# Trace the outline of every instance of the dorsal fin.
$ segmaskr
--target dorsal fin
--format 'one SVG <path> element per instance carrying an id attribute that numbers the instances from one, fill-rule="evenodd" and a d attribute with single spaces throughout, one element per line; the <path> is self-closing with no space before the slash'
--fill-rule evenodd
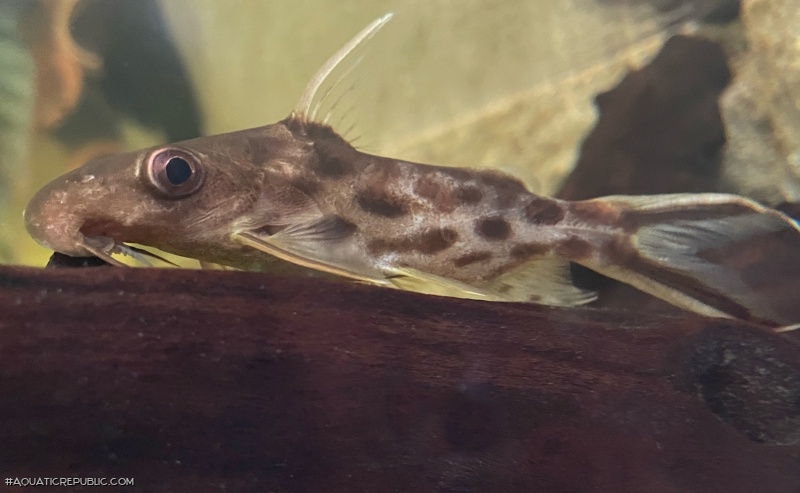
<path id="1" fill-rule="evenodd" d="M 314 98 L 319 89 L 327 78 L 340 63 L 358 46 L 373 36 L 393 17 L 393 13 L 388 13 L 383 16 L 375 20 L 362 30 L 329 58 L 320 68 L 310 80 L 293 111 L 293 115 L 307 121 L 310 117 Z"/>

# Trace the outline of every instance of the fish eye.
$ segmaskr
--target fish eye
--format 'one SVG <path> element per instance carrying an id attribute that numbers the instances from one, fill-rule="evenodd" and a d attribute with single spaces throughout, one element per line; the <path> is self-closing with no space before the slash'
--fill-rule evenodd
<path id="1" fill-rule="evenodd" d="M 204 169 L 199 160 L 193 153 L 181 148 L 170 147 L 154 151 L 144 162 L 145 168 L 144 179 L 159 192 L 168 198 L 181 198 L 190 195 L 198 190 L 203 183 L 205 176 Z"/>

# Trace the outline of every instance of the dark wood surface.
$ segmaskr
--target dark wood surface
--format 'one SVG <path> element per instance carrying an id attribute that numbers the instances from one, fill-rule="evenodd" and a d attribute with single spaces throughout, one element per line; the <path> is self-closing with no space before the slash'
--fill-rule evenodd
<path id="1" fill-rule="evenodd" d="M 286 492 L 353 491 L 703 493 L 798 493 L 800 484 L 800 351 L 794 335 L 776 335 L 763 328 L 733 321 L 590 309 L 561 309 L 447 299 L 315 279 L 293 279 L 238 272 L 108 268 L 54 269 L 0 267 L 0 468 L 4 477 L 135 477 L 136 486 L 118 491 L 264 491 Z"/>

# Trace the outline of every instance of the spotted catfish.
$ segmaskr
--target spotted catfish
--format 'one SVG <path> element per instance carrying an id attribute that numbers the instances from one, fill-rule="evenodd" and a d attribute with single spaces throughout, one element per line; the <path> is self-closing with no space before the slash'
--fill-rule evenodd
<path id="1" fill-rule="evenodd" d="M 723 317 L 754 318 L 778 324 L 787 322 L 766 296 L 748 286 L 737 272 L 703 252 L 728 246 L 758 235 L 781 234 L 798 249 L 800 242 L 798 226 L 784 215 L 739 196 L 715 194 L 613 197 L 577 202 L 561 201 L 532 194 L 518 179 L 493 171 L 425 165 L 371 155 L 355 149 L 331 128 L 310 118 L 313 97 L 329 73 L 348 53 L 388 21 L 388 15 L 368 26 L 328 61 L 310 83 L 297 107 L 288 118 L 272 125 L 96 159 L 50 183 L 34 196 L 25 212 L 28 231 L 43 246 L 73 257 L 93 255 L 118 264 L 112 253 L 137 253 L 125 243 L 148 245 L 183 256 L 246 269 L 263 269 L 275 258 L 366 283 L 422 292 L 497 301 L 520 301 L 571 307 L 592 301 L 597 295 L 571 285 L 568 262 L 575 262 L 697 313 Z"/>

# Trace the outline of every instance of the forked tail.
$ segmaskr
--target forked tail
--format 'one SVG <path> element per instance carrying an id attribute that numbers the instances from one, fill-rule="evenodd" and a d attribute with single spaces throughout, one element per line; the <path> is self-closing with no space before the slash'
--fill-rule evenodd
<path id="1" fill-rule="evenodd" d="M 678 194 L 636 197 L 626 196 L 610 196 L 586 202 L 595 203 L 603 209 L 619 211 L 618 223 L 627 234 L 622 241 L 613 242 L 601 258 L 580 263 L 609 277 L 619 280 L 680 307 L 705 315 L 755 320 L 778 325 L 800 323 L 800 304 L 797 300 L 800 289 L 800 228 L 795 221 L 781 213 L 739 196 L 722 194 Z"/>

